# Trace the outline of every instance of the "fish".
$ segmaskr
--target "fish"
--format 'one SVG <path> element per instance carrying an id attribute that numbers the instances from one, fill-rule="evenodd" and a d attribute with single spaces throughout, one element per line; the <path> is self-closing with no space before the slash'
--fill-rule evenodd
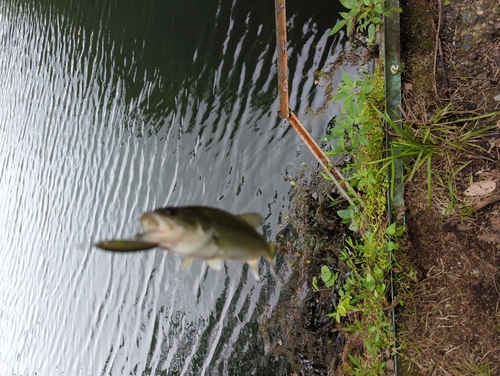
<path id="1" fill-rule="evenodd" d="M 256 230 L 263 222 L 263 217 L 256 213 L 247 213 L 235 215 L 217 208 L 204 206 L 181 206 L 179 207 L 166 207 L 142 214 L 140 221 L 142 232 L 133 239 L 129 240 L 116 239 L 99 242 L 95 244 L 99 248 L 110 251 L 121 252 L 131 252 L 147 250 L 159 247 L 169 252 L 177 254 L 185 258 L 183 269 L 189 266 L 194 259 L 204 260 L 210 267 L 216 270 L 222 270 L 223 260 L 239 260 L 247 263 L 256 280 L 260 278 L 258 268 L 260 258 L 268 259 L 272 267 L 276 249 L 274 244 L 267 242 L 263 235 Z"/>

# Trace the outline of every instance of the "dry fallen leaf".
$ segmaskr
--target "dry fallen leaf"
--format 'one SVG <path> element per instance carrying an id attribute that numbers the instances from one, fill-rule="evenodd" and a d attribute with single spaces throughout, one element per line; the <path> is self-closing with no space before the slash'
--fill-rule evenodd
<path id="1" fill-rule="evenodd" d="M 492 231 L 500 231 L 500 216 L 496 216 L 492 218 L 491 219 L 491 227 Z"/>
<path id="2" fill-rule="evenodd" d="M 478 182 L 477 182 L 473 184 L 463 192 L 467 196 L 482 196 L 493 192 L 496 188 L 496 182 L 492 180 L 486 180 Z"/>
<path id="3" fill-rule="evenodd" d="M 500 236 L 496 234 L 488 233 L 489 234 L 485 234 L 479 235 L 477 237 L 478 239 L 489 243 L 500 243 Z"/>
<path id="4" fill-rule="evenodd" d="M 492 149 L 494 147 L 499 147 L 500 145 L 500 139 L 494 139 L 492 140 L 488 140 L 489 143 Z"/>

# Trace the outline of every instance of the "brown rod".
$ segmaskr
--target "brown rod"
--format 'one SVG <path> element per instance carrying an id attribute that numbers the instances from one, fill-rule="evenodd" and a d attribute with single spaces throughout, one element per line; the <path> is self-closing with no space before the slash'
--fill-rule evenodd
<path id="1" fill-rule="evenodd" d="M 352 188 L 348 183 L 344 181 L 345 179 L 342 174 L 320 147 L 315 140 L 302 124 L 293 111 L 289 110 L 289 115 L 288 119 L 290 123 L 312 153 L 323 168 L 330 179 L 334 182 L 338 189 L 340 194 L 354 207 L 354 203 L 351 198 L 346 192 L 346 188 L 358 201 L 363 208 L 364 203 L 357 193 Z"/>
<path id="2" fill-rule="evenodd" d="M 286 28 L 286 7 L 285 9 L 286 0 L 275 0 L 275 13 L 276 31 L 277 53 L 278 92 L 280 107 L 279 114 L 281 118 L 287 119 L 289 106 L 288 101 L 288 81 L 287 77 L 288 73 L 287 60 L 287 51 Z"/>

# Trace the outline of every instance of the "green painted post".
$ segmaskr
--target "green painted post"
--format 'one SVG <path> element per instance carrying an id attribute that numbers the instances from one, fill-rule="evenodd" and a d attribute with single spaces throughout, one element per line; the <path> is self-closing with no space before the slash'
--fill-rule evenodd
<path id="1" fill-rule="evenodd" d="M 400 22 L 399 13 L 394 12 L 391 17 L 384 17 L 384 36 L 385 84 L 386 111 L 392 122 L 399 126 L 401 125 L 401 75 L 400 46 Z M 393 190 L 388 193 L 388 205 L 389 223 L 395 222 L 394 212 L 400 208 L 404 208 L 404 191 L 403 168 L 403 161 L 399 159 L 395 161 L 395 168 L 389 170 L 388 175 L 389 182 L 394 182 Z M 391 9 L 399 8 L 399 0 L 385 0 L 385 9 Z M 392 309 L 392 317 L 393 331 L 395 336 L 394 347 L 397 348 L 396 333 L 396 315 L 395 308 Z M 394 354 L 394 374 L 398 376 L 399 362 L 397 354 Z M 391 270 L 391 298 L 394 299 L 394 294 L 393 274 Z M 386 124 L 386 145 L 389 146 L 390 137 L 387 131 L 391 124 Z M 392 151 L 397 154 L 398 150 Z"/>

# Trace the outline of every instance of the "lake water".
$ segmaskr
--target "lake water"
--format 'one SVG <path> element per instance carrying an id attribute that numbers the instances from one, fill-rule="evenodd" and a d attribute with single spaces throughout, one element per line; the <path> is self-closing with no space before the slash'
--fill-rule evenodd
<path id="1" fill-rule="evenodd" d="M 313 158 L 286 122 L 278 118 L 273 1 L 227 0 L 0 0 L 0 302 L 0 374 L 5 375 L 239 375 L 285 375 L 286 360 L 269 356 L 258 332 L 258 315 L 273 307 L 290 272 L 279 258 L 275 278 L 269 272 L 268 263 L 261 261 L 261 281 L 256 282 L 243 264 L 231 261 L 218 273 L 198 261 L 182 272 L 182 258 L 158 250 L 133 254 L 111 254 L 95 248 L 93 242 L 112 237 L 131 237 L 139 230 L 138 217 L 144 211 L 168 205 L 211 205 L 236 213 L 256 211 L 266 218 L 263 230 L 270 242 L 277 235 L 287 213 L 290 188 L 287 176 L 296 172 L 302 162 L 313 163 Z M 339 107 L 332 105 L 324 115 L 313 119 L 306 115 L 307 106 L 318 107 L 324 103 L 324 87 L 315 86 L 313 72 L 337 57 L 343 47 L 328 35 L 340 9 L 333 1 L 288 2 L 289 29 L 290 105 L 318 140 L 325 132 L 326 124 Z"/>

